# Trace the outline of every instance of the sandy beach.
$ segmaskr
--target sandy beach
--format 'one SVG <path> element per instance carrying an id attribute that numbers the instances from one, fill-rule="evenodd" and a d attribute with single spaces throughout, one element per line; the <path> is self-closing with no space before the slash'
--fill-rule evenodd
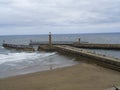
<path id="1" fill-rule="evenodd" d="M 55 69 L 55 70 L 39 72 L 25 75 L 23 75 L 12 77 L 1 79 L 0 80 L 0 90 L 103 90 L 109 88 L 111 88 L 113 84 L 114 85 L 120 86 L 120 72 L 115 71 L 98 66 L 94 64 L 81 63 L 77 65 L 63 68 Z"/>

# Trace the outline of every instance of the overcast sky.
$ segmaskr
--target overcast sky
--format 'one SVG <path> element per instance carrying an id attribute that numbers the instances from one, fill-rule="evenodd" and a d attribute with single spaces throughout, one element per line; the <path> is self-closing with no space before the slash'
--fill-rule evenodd
<path id="1" fill-rule="evenodd" d="M 0 0 L 0 35 L 10 34 L 47 34 L 48 32 L 57 33 L 92 33 L 111 32 L 120 32 L 120 0 Z"/>

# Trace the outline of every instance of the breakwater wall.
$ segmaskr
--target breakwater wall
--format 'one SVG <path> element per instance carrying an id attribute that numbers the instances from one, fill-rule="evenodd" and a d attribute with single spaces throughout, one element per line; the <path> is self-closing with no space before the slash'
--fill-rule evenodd
<path id="1" fill-rule="evenodd" d="M 63 45 L 59 46 L 61 45 L 59 45 L 53 46 L 56 48 L 56 52 L 57 50 L 58 52 L 67 54 L 72 55 L 79 57 L 85 57 L 98 64 L 105 67 L 119 71 L 120 71 L 120 59 L 112 58 L 113 57 L 108 57 L 104 55 L 100 55 L 93 53 L 89 52 L 86 50 L 81 50 L 81 49 L 69 46 L 64 46 L 66 45 L 61 46 Z"/>
<path id="2" fill-rule="evenodd" d="M 88 43 L 86 44 L 79 43 L 81 44 L 73 44 L 72 46 L 80 48 L 84 48 L 95 49 L 105 49 L 116 50 L 120 50 L 120 44 L 92 44 Z"/>
<path id="3" fill-rule="evenodd" d="M 5 44 L 4 42 L 3 47 L 11 49 L 21 50 L 28 51 L 35 51 L 33 47 L 28 45 L 22 45 L 10 44 Z"/>
<path id="4" fill-rule="evenodd" d="M 37 50 L 40 51 L 53 52 L 57 50 L 52 46 L 46 45 L 39 45 Z"/>

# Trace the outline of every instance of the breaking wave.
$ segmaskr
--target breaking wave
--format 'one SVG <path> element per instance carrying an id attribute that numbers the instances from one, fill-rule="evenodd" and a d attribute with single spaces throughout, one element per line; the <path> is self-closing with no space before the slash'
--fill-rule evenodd
<path id="1" fill-rule="evenodd" d="M 0 64 L 8 62 L 20 62 L 26 60 L 35 60 L 41 58 L 47 57 L 55 54 L 55 52 L 53 53 L 38 53 L 34 52 L 34 53 L 20 52 L 21 53 L 12 53 L 4 54 L 0 54 Z"/>

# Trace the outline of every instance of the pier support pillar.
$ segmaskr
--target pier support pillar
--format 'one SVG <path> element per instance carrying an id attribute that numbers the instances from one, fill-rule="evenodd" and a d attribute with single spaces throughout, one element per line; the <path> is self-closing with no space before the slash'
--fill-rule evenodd
<path id="1" fill-rule="evenodd" d="M 49 47 L 52 47 L 52 39 L 51 32 L 49 32 Z"/>

